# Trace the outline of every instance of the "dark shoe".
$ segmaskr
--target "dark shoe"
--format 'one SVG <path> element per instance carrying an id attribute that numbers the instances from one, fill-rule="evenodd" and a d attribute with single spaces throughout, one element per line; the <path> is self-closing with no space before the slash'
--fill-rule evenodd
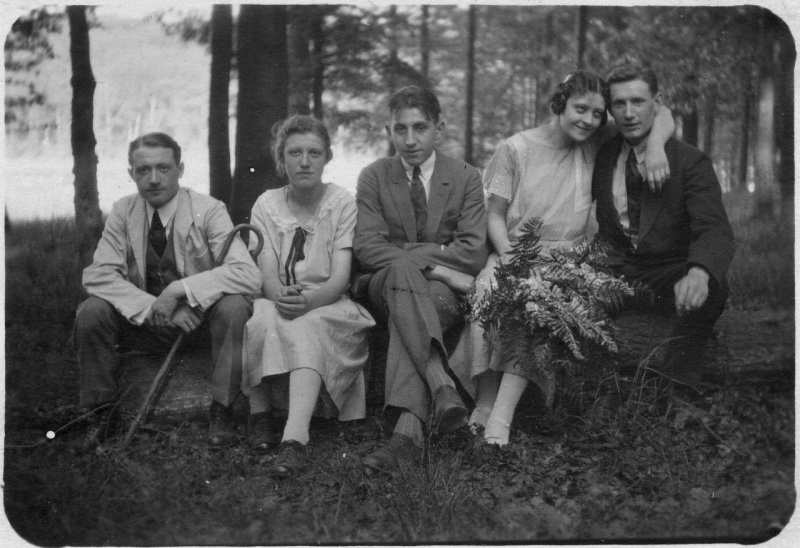
<path id="1" fill-rule="evenodd" d="M 213 449 L 217 449 L 229 447 L 236 443 L 237 439 L 235 423 L 231 409 L 214 400 L 211 405 L 210 412 L 210 425 L 208 439 L 209 446 Z"/>
<path id="2" fill-rule="evenodd" d="M 277 446 L 280 442 L 281 436 L 276 427 L 272 415 L 268 412 L 258 412 L 260 413 L 250 414 L 248 418 L 248 439 L 250 447 L 257 453 L 265 453 Z"/>
<path id="3" fill-rule="evenodd" d="M 287 440 L 280 443 L 277 456 L 273 468 L 274 474 L 281 478 L 286 478 L 301 473 L 305 468 L 307 464 L 307 447 L 296 440 Z"/>
<path id="4" fill-rule="evenodd" d="M 370 454 L 362 459 L 362 463 L 369 468 L 383 472 L 387 472 L 402 465 L 403 463 L 416 464 L 421 459 L 422 453 L 422 449 L 418 447 L 410 437 L 402 434 L 393 434 L 388 443 L 384 446 Z"/>
<path id="5" fill-rule="evenodd" d="M 454 431 L 459 427 L 467 423 L 468 411 L 455 389 L 448 385 L 443 385 L 435 392 L 433 403 L 434 404 L 431 423 L 431 430 L 440 436 L 443 436 Z"/>

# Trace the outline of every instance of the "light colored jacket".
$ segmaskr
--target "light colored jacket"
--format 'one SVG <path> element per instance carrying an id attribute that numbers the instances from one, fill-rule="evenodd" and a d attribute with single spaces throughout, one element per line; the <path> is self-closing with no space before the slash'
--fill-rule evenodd
<path id="1" fill-rule="evenodd" d="M 259 292 L 261 285 L 260 273 L 240 237 L 235 238 L 222 265 L 215 268 L 215 262 L 233 226 L 225 207 L 220 201 L 182 187 L 178 193 L 178 205 L 173 220 L 172 235 L 177 269 L 188 289 L 204 312 L 224 295 L 235 294 L 250 295 Z M 137 193 L 120 199 L 113 206 L 91 264 L 83 272 L 83 286 L 89 294 L 106 300 L 121 314 L 129 320 L 152 305 L 157 298 L 145 291 L 145 263 L 148 226 L 145 199 Z"/>

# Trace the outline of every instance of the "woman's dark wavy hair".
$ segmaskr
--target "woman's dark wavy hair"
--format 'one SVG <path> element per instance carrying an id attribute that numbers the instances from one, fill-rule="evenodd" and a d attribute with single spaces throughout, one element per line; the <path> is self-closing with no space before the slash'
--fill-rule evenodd
<path id="1" fill-rule="evenodd" d="M 276 172 L 280 178 L 286 174 L 284 158 L 283 159 L 286 143 L 290 135 L 297 134 L 312 133 L 321 138 L 325 145 L 326 157 L 326 161 L 330 161 L 333 156 L 331 145 L 331 140 L 328 131 L 323 122 L 312 116 L 308 115 L 293 115 L 286 119 L 275 124 L 272 129 L 273 138 L 271 148 L 271 152 L 276 168 Z"/>
<path id="2" fill-rule="evenodd" d="M 592 92 L 600 94 L 603 98 L 605 102 L 600 128 L 607 124 L 608 116 L 608 108 L 610 104 L 610 93 L 608 83 L 600 77 L 593 73 L 583 70 L 579 70 L 569 74 L 562 82 L 558 84 L 549 99 L 549 104 L 552 112 L 556 115 L 560 115 L 565 111 L 567 102 L 572 95 L 581 95 Z"/>

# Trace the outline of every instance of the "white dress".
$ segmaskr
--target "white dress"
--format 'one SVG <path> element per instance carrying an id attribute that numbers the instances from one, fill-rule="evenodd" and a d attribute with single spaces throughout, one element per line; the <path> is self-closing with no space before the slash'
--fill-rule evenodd
<path id="1" fill-rule="evenodd" d="M 525 223 L 537 217 L 543 221 L 539 233 L 542 252 L 546 253 L 551 249 L 567 247 L 585 240 L 592 202 L 591 181 L 600 131 L 584 142 L 558 146 L 546 139 L 550 128 L 541 126 L 514 135 L 499 146 L 485 170 L 483 180 L 485 191 L 509 200 L 506 216 L 506 226 L 511 245 L 518 241 Z M 485 339 L 483 330 L 478 324 L 471 324 L 465 330 L 452 358 L 472 366 L 456 372 L 465 388 L 474 394 L 473 378 L 489 369 L 502 371 L 511 369 L 503 358 L 502 349 L 493 348 Z M 476 292 L 479 297 L 490 287 L 499 256 L 493 252 L 476 280 Z M 550 381 L 536 377 L 528 377 L 541 387 L 550 405 L 555 388 Z"/>
<path id="2" fill-rule="evenodd" d="M 317 308 L 293 320 L 282 319 L 271 299 L 260 298 L 255 301 L 253 315 L 245 326 L 243 360 L 243 390 L 246 395 L 266 377 L 279 376 L 267 381 L 272 407 L 288 408 L 288 373 L 297 368 L 309 368 L 318 372 L 323 380 L 323 389 L 315 414 L 345 420 L 365 418 L 365 390 L 363 369 L 368 356 L 367 330 L 376 323 L 364 308 L 342 295 L 340 299 L 329 305 Z M 330 278 L 334 251 L 351 247 L 356 218 L 355 200 L 347 191 L 333 184 L 328 184 L 316 213 L 303 227 L 306 237 L 302 250 L 304 258 L 295 262 L 291 258 L 296 231 L 300 224 L 291 212 L 286 201 L 287 187 L 267 191 L 258 198 L 252 210 L 251 221 L 264 235 L 264 247 L 257 259 L 263 276 L 267 264 L 278 265 L 281 283 L 288 285 L 298 283 L 307 291 L 317 288 Z M 293 279 L 287 284 L 287 275 Z"/>

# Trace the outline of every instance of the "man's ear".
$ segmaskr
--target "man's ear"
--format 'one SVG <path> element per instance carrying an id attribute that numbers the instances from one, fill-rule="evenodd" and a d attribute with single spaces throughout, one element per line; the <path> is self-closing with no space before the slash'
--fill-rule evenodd
<path id="1" fill-rule="evenodd" d="M 438 142 L 442 139 L 446 127 L 446 123 L 444 119 L 440 118 L 439 122 L 436 125 L 436 134 L 434 139 Z"/>
<path id="2" fill-rule="evenodd" d="M 129 166 L 129 167 L 127 170 L 128 173 L 131 179 L 131 180 L 135 181 L 135 179 L 133 173 L 133 168 Z"/>
<path id="3" fill-rule="evenodd" d="M 179 178 L 183 176 L 184 172 L 184 163 L 182 162 L 178 165 L 179 173 Z"/>
<path id="4" fill-rule="evenodd" d="M 654 97 L 654 101 L 657 106 L 660 107 L 664 104 L 662 92 L 658 91 Z"/>
<path id="5" fill-rule="evenodd" d="M 389 124 L 385 125 L 385 129 L 388 137 L 391 138 L 392 136 L 391 130 Z"/>

